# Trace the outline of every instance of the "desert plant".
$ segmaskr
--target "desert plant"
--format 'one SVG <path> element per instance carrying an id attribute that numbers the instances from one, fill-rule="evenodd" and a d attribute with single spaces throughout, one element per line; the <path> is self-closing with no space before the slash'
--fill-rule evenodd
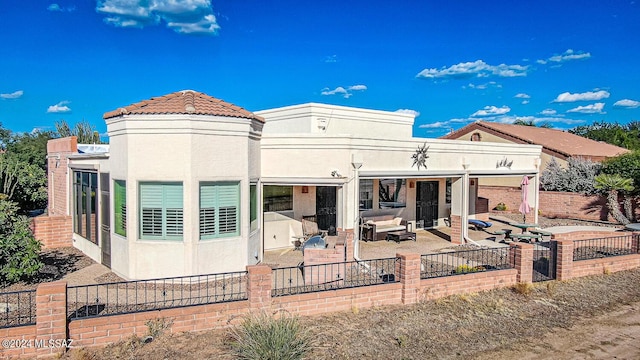
<path id="1" fill-rule="evenodd" d="M 247 316 L 240 325 L 231 330 L 232 348 L 239 359 L 291 360 L 304 358 L 311 348 L 312 344 L 312 334 L 301 325 L 298 318 L 284 313 L 277 317 L 273 317 L 263 313 L 255 313 Z"/>
<path id="2" fill-rule="evenodd" d="M 507 206 L 502 202 L 501 202 L 496 205 L 495 210 L 500 211 L 505 211 L 507 210 Z"/>
<path id="3" fill-rule="evenodd" d="M 618 191 L 629 192 L 633 191 L 633 179 L 629 178 L 624 178 L 617 174 L 601 174 L 595 177 L 595 187 L 607 192 L 607 206 L 615 220 L 625 225 L 631 222 L 620 210 L 620 205 L 618 201 Z"/>
<path id="4" fill-rule="evenodd" d="M 569 158 L 566 167 L 561 166 L 553 157 L 546 168 L 542 173 L 540 179 L 540 188 L 547 191 L 557 191 L 579 193 L 589 195 L 593 195 L 597 193 L 593 183 L 594 177 L 600 173 L 601 168 L 601 164 L 586 159 L 578 158 Z"/>
<path id="5" fill-rule="evenodd" d="M 454 271 L 456 274 L 460 274 L 476 272 L 487 270 L 484 267 L 480 266 L 471 266 L 466 264 L 462 264 L 462 265 L 457 266 Z"/>

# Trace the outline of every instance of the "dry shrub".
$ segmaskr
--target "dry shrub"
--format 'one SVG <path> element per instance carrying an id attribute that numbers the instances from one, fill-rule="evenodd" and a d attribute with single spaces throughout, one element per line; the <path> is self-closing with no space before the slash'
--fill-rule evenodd
<path id="1" fill-rule="evenodd" d="M 519 294 L 527 296 L 529 296 L 533 293 L 534 287 L 535 286 L 531 283 L 524 282 L 520 282 L 513 286 L 514 291 Z"/>
<path id="2" fill-rule="evenodd" d="M 303 359 L 313 346 L 313 334 L 302 326 L 297 317 L 285 313 L 276 318 L 262 313 L 248 315 L 239 326 L 231 329 L 231 347 L 239 359 L 290 360 Z"/>

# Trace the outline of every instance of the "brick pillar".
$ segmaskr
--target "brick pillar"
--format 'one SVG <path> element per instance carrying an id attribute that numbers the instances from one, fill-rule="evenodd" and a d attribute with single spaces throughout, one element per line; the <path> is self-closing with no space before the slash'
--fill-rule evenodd
<path id="1" fill-rule="evenodd" d="M 533 255 L 534 247 L 532 244 L 522 243 L 512 243 L 511 248 L 514 253 L 515 267 L 517 271 L 517 282 L 527 283 L 531 283 L 533 280 Z"/>
<path id="2" fill-rule="evenodd" d="M 395 256 L 401 260 L 396 263 L 396 273 L 400 278 L 400 282 L 402 285 L 402 304 L 413 304 L 419 301 L 418 296 L 420 289 L 421 255 L 412 253 L 399 253 Z"/>
<path id="3" fill-rule="evenodd" d="M 67 283 L 62 281 L 45 283 L 38 286 L 36 292 L 36 340 L 40 341 L 44 341 L 44 344 L 49 344 L 49 340 L 60 341 L 67 339 L 67 321 L 66 317 L 67 309 L 67 299 L 66 297 Z M 62 352 L 66 349 L 62 347 L 57 348 L 53 347 L 44 347 L 37 349 L 38 357 L 52 354 L 53 353 Z"/>
<path id="4" fill-rule="evenodd" d="M 640 253 L 640 232 L 633 232 L 632 235 L 632 252 L 635 253 Z"/>
<path id="5" fill-rule="evenodd" d="M 77 137 L 71 135 L 71 137 L 52 139 L 47 142 L 48 168 L 48 215 L 66 215 L 70 213 L 67 207 L 67 202 L 69 189 L 68 176 L 68 156 L 77 152 Z"/>
<path id="6" fill-rule="evenodd" d="M 557 244 L 556 274 L 556 280 L 567 280 L 572 278 L 573 259 L 574 245 L 573 240 L 567 239 L 556 240 Z"/>
<path id="7" fill-rule="evenodd" d="M 269 266 L 263 265 L 251 265 L 247 267 L 248 274 L 247 293 L 250 309 L 268 309 L 271 305 L 272 297 L 271 299 L 272 279 L 272 270 Z"/>
<path id="8" fill-rule="evenodd" d="M 451 231 L 450 240 L 452 244 L 462 244 L 463 242 L 462 234 L 463 234 L 462 230 L 461 217 L 458 215 L 452 215 L 454 214 L 450 215 L 451 221 Z"/>
<path id="9" fill-rule="evenodd" d="M 345 261 L 354 261 L 354 253 L 355 243 L 354 230 L 358 229 L 349 229 L 343 230 L 339 229 L 338 232 L 339 239 L 344 239 L 345 253 Z"/>

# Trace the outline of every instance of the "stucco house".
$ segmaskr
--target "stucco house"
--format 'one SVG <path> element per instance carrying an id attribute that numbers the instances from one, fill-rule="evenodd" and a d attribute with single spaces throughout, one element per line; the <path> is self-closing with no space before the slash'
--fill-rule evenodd
<path id="1" fill-rule="evenodd" d="M 313 103 L 252 112 L 199 92 L 186 90 L 129 105 L 104 114 L 110 145 L 92 148 L 75 144 L 75 138 L 55 139 L 48 144 L 49 174 L 49 215 L 70 229 L 73 245 L 127 280 L 236 271 L 261 261 L 265 250 L 292 247 L 303 216 L 313 216 L 322 229 L 334 227 L 353 234 L 350 257 L 358 257 L 359 221 L 361 212 L 393 207 L 414 228 L 435 228 L 451 224 L 451 243 L 463 243 L 468 232 L 467 219 L 481 216 L 486 209 L 476 209 L 478 178 L 530 178 L 531 207 L 537 208 L 541 146 L 504 143 L 466 142 L 444 139 L 417 138 L 412 136 L 414 117 L 408 114 Z M 496 166 L 505 158 L 510 160 L 509 166 Z"/>

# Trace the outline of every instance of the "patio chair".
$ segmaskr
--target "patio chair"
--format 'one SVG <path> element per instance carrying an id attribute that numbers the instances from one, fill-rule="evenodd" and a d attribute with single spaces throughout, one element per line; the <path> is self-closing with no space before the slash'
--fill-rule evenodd
<path id="1" fill-rule="evenodd" d="M 302 222 L 302 226 L 304 238 L 304 242 L 305 241 L 312 237 L 316 235 L 320 235 L 323 239 L 327 234 L 327 231 L 320 231 L 317 223 L 303 218 L 301 221 Z"/>

